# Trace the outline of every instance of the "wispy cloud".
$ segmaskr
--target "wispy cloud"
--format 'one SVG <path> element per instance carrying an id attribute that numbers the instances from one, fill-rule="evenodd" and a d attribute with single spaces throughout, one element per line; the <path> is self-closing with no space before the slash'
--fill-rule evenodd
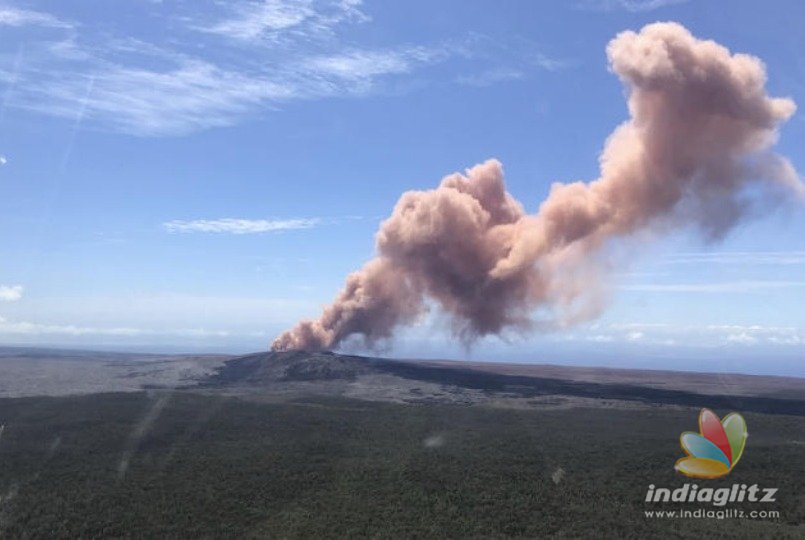
<path id="1" fill-rule="evenodd" d="M 250 40 L 260 37 L 264 34 L 297 27 L 315 15 L 315 11 L 310 7 L 310 2 L 302 1 L 295 1 L 269 0 L 262 2 L 248 2 L 236 3 L 233 8 L 234 13 L 233 17 L 213 24 L 207 27 L 201 26 L 196 28 L 209 32 L 224 35 L 235 39 Z"/>
<path id="2" fill-rule="evenodd" d="M 567 61 L 554 58 L 552 58 L 542 53 L 536 53 L 527 58 L 527 62 L 535 66 L 548 71 L 556 71 L 568 67 L 569 63 Z"/>
<path id="3" fill-rule="evenodd" d="M 416 65 L 430 62 L 443 56 L 441 51 L 424 47 L 405 47 L 395 50 L 350 50 L 337 54 L 311 57 L 305 63 L 310 72 L 332 76 L 347 80 L 364 80 L 380 75 L 406 73 L 411 71 Z"/>
<path id="4" fill-rule="evenodd" d="M 634 13 L 648 12 L 670 6 L 686 3 L 691 0 L 582 0 L 577 6 L 583 9 L 603 11 L 623 10 Z"/>
<path id="5" fill-rule="evenodd" d="M 318 301 L 302 298 L 297 293 L 288 298 L 263 297 L 253 291 L 245 296 L 209 295 L 192 295 L 160 292 L 107 296 L 68 296 L 56 297 L 38 296 L 17 304 L 6 306 L 0 316 L 0 336 L 18 336 L 15 341 L 37 343 L 33 338 L 37 336 L 85 336 L 87 343 L 96 342 L 93 337 L 115 337 L 124 342 L 126 338 L 157 337 L 251 337 L 266 341 L 290 319 L 311 315 L 318 307 Z M 287 277 L 286 282 L 290 287 L 295 284 L 294 277 Z M 21 339 L 25 336 L 32 336 L 30 340 Z M 43 338 L 40 344 L 49 341 Z"/>
<path id="6" fill-rule="evenodd" d="M 622 290 L 642 292 L 699 293 L 738 293 L 759 292 L 777 289 L 781 289 L 805 287 L 805 281 L 736 281 L 732 282 L 700 283 L 645 284 L 623 285 Z"/>
<path id="7" fill-rule="evenodd" d="M 423 65 L 444 60 L 449 53 L 441 47 L 432 48 L 404 46 L 379 50 L 350 49 L 333 54 L 300 53 L 299 48 L 290 47 L 283 57 L 262 66 L 233 62 L 225 69 L 211 61 L 131 40 L 115 41 L 113 54 L 108 47 L 83 47 L 69 38 L 30 58 L 25 69 L 14 76 L 14 86 L 9 92 L 6 105 L 73 120 L 77 109 L 84 111 L 85 120 L 106 129 L 142 136 L 181 135 L 208 128 L 229 126 L 261 110 L 293 101 L 365 94 L 376 87 L 378 81 L 389 76 L 406 74 Z M 116 56 L 134 55 L 139 59 L 135 65 L 121 63 Z M 0 81 L 10 82 L 11 75 L 0 73 Z M 88 81 L 92 81 L 91 92 L 87 93 Z"/>
<path id="8" fill-rule="evenodd" d="M 627 333 L 626 333 L 625 337 L 627 341 L 633 342 L 642 340 L 645 336 L 645 333 L 640 331 L 631 331 Z"/>
<path id="9" fill-rule="evenodd" d="M 0 301 L 12 302 L 20 300 L 22 298 L 24 289 L 23 286 L 19 285 L 8 286 L 6 285 L 0 285 Z"/>
<path id="10" fill-rule="evenodd" d="M 541 46 L 529 39 L 518 37 L 507 42 L 477 34 L 472 34 L 468 40 L 455 48 L 470 58 L 484 57 L 491 61 L 489 65 L 484 63 L 472 62 L 477 66 L 481 66 L 478 71 L 461 73 L 454 79 L 456 83 L 479 87 L 484 87 L 507 82 L 526 79 L 540 72 L 553 72 L 573 66 L 573 62 L 563 59 L 556 58 L 541 51 Z"/>
<path id="11" fill-rule="evenodd" d="M 740 332 L 742 333 L 730 334 L 726 337 L 726 341 L 729 343 L 744 345 L 752 345 L 758 343 L 758 338 L 746 332 Z"/>
<path id="12" fill-rule="evenodd" d="M 23 321 L 12 321 L 0 316 L 0 335 L 55 335 L 78 336 L 114 336 L 123 337 L 158 336 L 192 337 L 196 338 L 215 337 L 226 337 L 231 335 L 230 331 L 220 330 L 209 330 L 201 328 L 184 328 L 163 330 L 163 329 L 124 327 L 98 327 L 71 325 L 45 324 Z"/>
<path id="13" fill-rule="evenodd" d="M 0 166 L 6 165 L 8 163 L 8 159 L 4 155 L 0 155 Z"/>
<path id="14" fill-rule="evenodd" d="M 277 101 L 293 97 L 295 90 L 284 82 L 274 82 L 242 73 L 222 70 L 212 64 L 195 60 L 182 60 L 176 68 L 163 71 L 115 66 L 95 74 L 91 93 L 87 94 L 87 78 L 68 77 L 59 81 L 55 76 L 44 93 L 32 92 L 18 98 L 17 105 L 57 116 L 72 117 L 78 104 L 83 104 L 86 117 L 116 131 L 139 135 L 179 135 L 206 128 L 231 125 L 237 118 L 265 101 Z"/>
<path id="15" fill-rule="evenodd" d="M 719 264 L 740 266 L 747 265 L 796 265 L 805 264 L 805 251 L 791 251 L 789 252 L 693 252 L 672 254 L 665 256 L 662 263 L 667 264 L 698 265 L 703 264 Z"/>
<path id="16" fill-rule="evenodd" d="M 517 80 L 521 79 L 525 76 L 524 72 L 518 69 L 506 68 L 495 68 L 477 74 L 463 75 L 456 78 L 456 82 L 470 86 L 485 87 L 493 85 L 501 82 Z"/>
<path id="17" fill-rule="evenodd" d="M 422 64 L 443 59 L 438 51 L 421 48 L 403 48 L 399 50 L 373 51 L 354 50 L 338 55 L 309 57 L 273 67 L 271 71 L 260 71 L 223 69 L 207 61 L 176 56 L 174 67 L 161 71 L 117 65 L 108 65 L 94 69 L 84 77 L 62 73 L 53 76 L 41 75 L 49 84 L 39 87 L 25 86 L 26 92 L 16 90 L 12 105 L 57 116 L 72 118 L 79 104 L 84 109 L 86 118 L 115 131 L 144 136 L 180 135 L 208 128 L 228 126 L 265 107 L 295 101 L 364 94 L 374 88 L 377 81 L 383 77 L 408 73 Z M 88 80 L 93 80 L 92 91 L 87 93 Z"/>
<path id="18" fill-rule="evenodd" d="M 664 344 L 671 345 L 683 343 L 687 345 L 697 346 L 750 346 L 759 345 L 782 346 L 796 346 L 805 344 L 805 331 L 792 326 L 769 326 L 763 325 L 717 324 L 685 325 L 661 323 L 614 323 L 607 326 L 608 333 L 602 334 L 612 337 L 614 341 L 639 341 L 648 344 Z M 600 328 L 595 328 L 596 335 L 601 335 Z M 640 336 L 636 340 L 633 336 Z"/>
<path id="19" fill-rule="evenodd" d="M 191 14 L 183 4 L 172 4 L 172 13 L 151 20 L 171 38 L 136 35 L 114 35 L 87 24 L 80 32 L 51 14 L 30 11 L 25 17 L 7 15 L 7 21 L 37 20 L 62 29 L 58 36 L 32 34 L 24 38 L 25 60 L 14 72 L 0 70 L 0 82 L 8 85 L 3 107 L 22 109 L 75 121 L 76 111 L 83 111 L 83 126 L 139 136 L 172 136 L 236 124 L 246 119 L 259 120 L 261 113 L 298 101 L 357 96 L 405 87 L 404 78 L 437 63 L 472 59 L 479 73 L 499 65 L 501 56 L 525 69 L 557 69 L 561 64 L 528 46 L 512 50 L 488 47 L 490 40 L 474 39 L 424 44 L 395 44 L 363 46 L 348 32 L 350 26 L 370 20 L 357 0 L 240 0 L 233 2 L 203 2 Z M 495 74 L 487 74 L 485 84 L 495 83 Z"/>
<path id="20" fill-rule="evenodd" d="M 0 6 L 0 26 L 10 26 L 14 27 L 33 26 L 41 26 L 55 28 L 72 28 L 73 24 L 62 20 L 50 14 L 42 12 L 17 8 L 8 6 Z"/>
<path id="21" fill-rule="evenodd" d="M 223 20 L 193 26 L 197 30 L 217 34 L 233 39 L 253 43 L 258 41 L 273 42 L 290 34 L 314 38 L 322 34 L 331 34 L 336 26 L 344 22 L 365 22 L 370 18 L 360 9 L 362 2 L 358 0 L 342 0 L 318 2 L 311 0 L 247 0 L 230 3 L 227 16 Z"/>
<path id="22" fill-rule="evenodd" d="M 240 235 L 299 229 L 309 229 L 319 224 L 321 220 L 317 218 L 313 218 L 278 220 L 258 220 L 226 218 L 213 220 L 193 220 L 189 221 L 179 220 L 170 221 L 163 224 L 164 228 L 170 233 L 226 233 Z"/>

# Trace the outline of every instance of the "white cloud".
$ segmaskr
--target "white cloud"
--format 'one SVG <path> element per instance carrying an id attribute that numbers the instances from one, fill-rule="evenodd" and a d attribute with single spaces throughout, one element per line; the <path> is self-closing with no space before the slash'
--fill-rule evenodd
<path id="1" fill-rule="evenodd" d="M 322 52 L 344 49 L 334 37 L 335 29 L 344 23 L 367 20 L 359 12 L 359 3 L 351 0 L 271 0 L 208 4 L 204 6 L 234 11 L 236 17 L 210 25 L 205 31 L 246 39 L 269 32 L 282 36 L 282 42 L 264 53 L 257 63 L 253 48 L 229 47 L 226 42 L 206 43 L 201 47 L 189 19 L 176 12 L 161 19 L 167 22 L 172 34 L 190 34 L 170 41 L 145 41 L 134 35 L 112 35 L 94 32 L 92 27 L 81 33 L 70 32 L 58 41 L 42 40 L 25 43 L 26 61 L 23 68 L 12 73 L 0 71 L 0 82 L 9 85 L 4 105 L 74 120 L 79 110 L 85 123 L 108 130 L 143 136 L 181 135 L 204 129 L 231 125 L 257 111 L 293 100 L 307 100 L 366 92 L 375 77 L 398 72 L 391 66 L 367 74 L 360 88 L 323 69 L 317 71 L 307 58 L 319 58 Z M 56 23 L 57 19 L 46 14 L 5 10 L 7 21 L 35 21 Z M 379 61 L 381 56 L 394 57 L 394 47 L 371 58 Z"/>
<path id="2" fill-rule="evenodd" d="M 415 64 L 428 62 L 439 56 L 437 52 L 426 48 L 415 47 L 396 50 L 379 51 L 365 50 L 354 50 L 334 55 L 313 57 L 307 60 L 306 64 L 311 72 L 320 74 L 329 75 L 348 80 L 358 80 L 371 78 L 378 75 L 408 73 Z"/>
<path id="3" fill-rule="evenodd" d="M 457 77 L 456 82 L 472 86 L 481 87 L 485 87 L 502 82 L 522 79 L 525 75 L 521 70 L 508 68 L 496 68 L 472 75 L 464 75 Z"/>
<path id="4" fill-rule="evenodd" d="M 92 328 L 109 326 L 129 328 L 222 328 L 233 331 L 233 327 L 247 331 L 263 330 L 268 326 L 284 325 L 296 319 L 315 315 L 320 306 L 318 302 L 301 298 L 297 294 L 292 298 L 265 298 L 255 292 L 246 297 L 163 293 L 145 293 L 125 295 L 78 297 L 47 297 L 31 298 L 27 302 L 8 307 L 3 314 L 16 320 L 31 321 L 44 325 L 88 327 Z"/>
<path id="5" fill-rule="evenodd" d="M 484 57 L 492 61 L 491 65 L 480 63 L 482 69 L 476 72 L 465 73 L 454 78 L 456 83 L 479 87 L 484 87 L 503 82 L 525 79 L 539 71 L 546 71 L 553 72 L 571 66 L 572 62 L 552 57 L 539 50 L 540 46 L 531 40 L 518 37 L 508 42 L 504 42 L 481 35 L 473 34 L 469 40 L 460 45 L 455 46 L 456 50 L 468 58 Z"/>
<path id="6" fill-rule="evenodd" d="M 628 341 L 632 341 L 632 342 L 641 340 L 645 335 L 643 332 L 637 331 L 631 331 L 626 334 L 626 340 Z"/>
<path id="7" fill-rule="evenodd" d="M 145 293 L 113 296 L 65 297 L 39 297 L 5 307 L 0 318 L 0 337 L 6 342 L 42 344 L 49 343 L 82 342 L 89 345 L 105 342 L 125 342 L 141 344 L 152 341 L 175 344 L 194 343 L 196 339 L 249 342 L 256 346 L 268 346 L 269 340 L 291 321 L 315 315 L 319 308 L 318 301 L 301 299 L 297 294 L 291 298 L 261 297 L 258 290 L 247 296 L 190 295 L 167 293 Z"/>
<path id="8" fill-rule="evenodd" d="M 112 130 L 142 136 L 181 135 L 208 128 L 232 125 L 250 113 L 271 105 L 294 101 L 363 94 L 372 89 L 379 78 L 407 73 L 424 64 L 444 59 L 446 52 L 420 47 L 405 47 L 398 50 L 353 50 L 335 55 L 312 56 L 275 66 L 269 71 L 223 69 L 210 62 L 178 56 L 167 59 L 177 63 L 176 67 L 162 71 L 113 65 L 105 67 L 84 78 L 62 73 L 49 79 L 48 84 L 17 97 L 15 105 L 52 115 L 74 118 L 76 109 L 83 110 L 86 118 L 97 122 Z"/>
<path id="9" fill-rule="evenodd" d="M 733 282 L 699 283 L 646 284 L 625 285 L 619 288 L 623 290 L 641 292 L 699 293 L 745 293 L 781 289 L 805 287 L 805 281 L 737 281 Z"/>
<path id="10" fill-rule="evenodd" d="M 731 334 L 726 337 L 726 342 L 743 345 L 752 345 L 758 343 L 758 337 L 753 336 L 746 332 L 742 332 L 735 334 Z"/>
<path id="11" fill-rule="evenodd" d="M 640 331 L 650 329 L 657 329 L 668 328 L 672 326 L 667 323 L 613 323 L 609 325 L 610 328 L 618 330 L 635 330 Z"/>
<path id="12" fill-rule="evenodd" d="M 345 22 L 364 22 L 369 20 L 368 16 L 360 10 L 362 2 L 358 0 L 332 0 L 328 1 L 298 0 L 248 0 L 231 3 L 229 17 L 207 25 L 194 25 L 195 30 L 221 35 L 233 39 L 251 43 L 262 41 L 274 42 L 288 34 L 313 39 L 322 35 L 329 35 L 338 24 Z"/>
<path id="13" fill-rule="evenodd" d="M 582 0 L 578 6 L 585 9 L 604 11 L 611 11 L 620 9 L 634 13 L 647 12 L 666 7 L 685 3 L 690 0 Z"/>
<path id="14" fill-rule="evenodd" d="M 315 12 L 308 1 L 296 1 L 269 0 L 262 2 L 246 2 L 235 5 L 236 17 L 216 23 L 207 28 L 199 27 L 199 29 L 237 39 L 250 40 L 260 37 L 264 33 L 291 28 L 299 25 L 313 16 Z"/>
<path id="15" fill-rule="evenodd" d="M 92 104 L 94 109 L 115 114 L 126 110 L 119 107 L 120 103 L 116 98 L 121 91 L 136 105 L 128 110 L 126 124 L 134 131 L 152 126 L 156 131 L 179 132 L 183 130 L 210 126 L 229 125 L 236 113 L 246 111 L 250 106 L 265 100 L 280 100 L 292 97 L 294 90 L 282 82 L 275 82 L 245 75 L 241 73 L 224 71 L 208 63 L 192 61 L 183 65 L 178 69 L 165 73 L 156 73 L 152 71 L 121 69 L 109 74 L 108 87 L 99 89 Z M 165 103 L 159 101 L 172 94 L 171 104 L 166 110 Z M 161 119 L 166 113 L 171 120 L 167 121 Z M 143 88 L 142 92 L 137 93 L 136 88 Z"/>
<path id="16" fill-rule="evenodd" d="M 797 345 L 801 345 L 805 344 L 805 336 L 802 336 L 794 334 L 796 335 L 776 336 L 771 336 L 767 339 L 770 343 L 778 345 L 786 345 L 790 346 Z"/>
<path id="17" fill-rule="evenodd" d="M 616 334 L 625 330 L 624 341 L 635 341 L 639 339 L 641 343 L 658 344 L 684 344 L 690 346 L 752 345 L 761 344 L 780 346 L 793 346 L 805 344 L 805 330 L 790 326 L 777 326 L 726 324 L 677 325 L 665 323 L 614 323 L 607 326 Z"/>
<path id="18" fill-rule="evenodd" d="M 194 233 L 198 232 L 211 233 L 249 234 L 298 229 L 308 229 L 314 227 L 320 223 L 320 219 L 314 218 L 278 220 L 256 220 L 226 218 L 214 220 L 194 220 L 190 221 L 178 220 L 169 221 L 163 224 L 164 228 L 170 233 Z"/>
<path id="19" fill-rule="evenodd" d="M 555 71 L 567 67 L 568 63 L 564 61 L 553 58 L 541 53 L 535 53 L 529 60 L 531 64 L 548 71 Z"/>
<path id="20" fill-rule="evenodd" d="M 74 118 L 78 106 L 87 119 L 96 121 L 114 130 L 137 135 L 179 135 L 205 128 L 231 125 L 237 118 L 265 101 L 277 101 L 292 97 L 296 91 L 285 84 L 262 79 L 237 72 L 225 71 L 203 61 L 184 60 L 176 69 L 161 71 L 117 66 L 92 75 L 90 79 L 77 77 L 53 77 L 46 88 L 39 89 L 17 97 L 16 106 L 57 116 Z"/>
<path id="21" fill-rule="evenodd" d="M 4 285 L 0 285 L 0 301 L 12 302 L 22 299 L 24 287 L 20 285 L 8 286 Z"/>
<path id="22" fill-rule="evenodd" d="M 8 6 L 2 6 L 0 9 L 0 26 L 10 26 L 14 27 L 33 26 L 41 26 L 55 28 L 72 28 L 73 25 L 47 13 L 16 8 Z"/>
<path id="23" fill-rule="evenodd" d="M 474 60 L 480 72 L 498 65 L 501 56 L 513 61 L 519 69 L 557 69 L 559 62 L 537 53 L 531 43 L 526 49 L 507 50 L 505 46 L 476 38 L 460 43 L 444 42 L 423 46 L 404 44 L 362 47 L 352 35 L 347 36 L 348 25 L 369 21 L 357 0 L 241 0 L 233 2 L 209 2 L 188 13 L 188 4 L 172 3 L 172 12 L 154 20 L 155 28 L 147 40 L 140 35 L 116 35 L 87 24 L 80 33 L 70 29 L 58 40 L 31 35 L 24 40 L 25 61 L 15 72 L 0 70 L 0 83 L 8 86 L 3 105 L 75 121 L 80 112 L 83 126 L 139 136 L 176 136 L 216 127 L 230 126 L 245 119 L 259 119 L 260 113 L 296 101 L 357 96 L 399 88 L 400 78 L 432 64 L 453 59 Z M 41 13 L 36 17 L 28 14 L 12 20 L 37 20 L 63 26 L 57 18 Z M 171 38 L 154 37 L 161 33 Z"/>
<path id="24" fill-rule="evenodd" d="M 616 3 L 625 10 L 633 12 L 644 12 L 651 11 L 665 7 L 685 3 L 690 0 L 617 0 Z"/>
<path id="25" fill-rule="evenodd" d="M 7 158 L 3 155 L 0 155 L 0 166 L 6 165 L 8 162 Z"/>
<path id="26" fill-rule="evenodd" d="M 791 251 L 787 252 L 697 252 L 670 254 L 664 257 L 664 264 L 697 265 L 707 264 L 732 265 L 736 266 L 745 265 L 796 265 L 805 264 L 805 252 L 799 251 Z"/>
<path id="27" fill-rule="evenodd" d="M 618 344 L 631 344 L 638 343 L 646 345 L 670 345 L 674 343 L 668 336 L 654 335 L 649 332 L 639 330 L 623 331 L 629 328 L 639 328 L 643 326 L 639 324 L 631 325 L 623 325 L 613 324 L 603 327 L 601 325 L 593 324 L 582 328 L 574 332 L 568 333 L 562 333 L 555 337 L 561 341 L 577 342 L 581 341 L 605 344 L 605 343 Z"/>
<path id="28" fill-rule="evenodd" d="M 334 55 L 316 55 L 297 58 L 290 57 L 266 68 L 236 66 L 224 70 L 211 62 L 167 51 L 153 50 L 139 43 L 135 52 L 171 67 L 160 69 L 126 66 L 93 56 L 88 59 L 60 59 L 70 64 L 79 63 L 68 70 L 58 67 L 53 70 L 32 68 L 18 75 L 13 89 L 9 94 L 8 105 L 75 120 L 77 110 L 83 111 L 84 119 L 111 130 L 141 136 L 181 135 L 209 128 L 232 125 L 250 114 L 270 106 L 293 101 L 362 94 L 373 88 L 378 78 L 406 73 L 425 63 L 445 59 L 446 52 L 418 47 L 406 47 L 381 51 L 352 50 Z M 71 46 L 71 55 L 81 57 Z"/>
<path id="29" fill-rule="evenodd" d="M 0 316 L 0 335 L 55 335 L 78 336 L 109 336 L 126 337 L 149 336 L 168 336 L 201 338 L 214 337 L 226 337 L 231 335 L 230 331 L 218 330 L 209 330 L 201 328 L 185 328 L 162 330 L 147 328 L 121 327 L 94 327 L 73 325 L 43 324 L 24 321 L 12 321 Z"/>

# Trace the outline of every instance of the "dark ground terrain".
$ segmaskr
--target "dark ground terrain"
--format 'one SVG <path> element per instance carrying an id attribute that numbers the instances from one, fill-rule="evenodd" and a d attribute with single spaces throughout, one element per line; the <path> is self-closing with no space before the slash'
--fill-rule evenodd
<path id="1" fill-rule="evenodd" d="M 289 353 L 224 359 L 169 388 L 147 383 L 148 389 L 77 395 L 15 397 L 0 400 L 0 537 L 441 537 L 770 538 L 805 538 L 805 414 L 797 379 L 688 375 L 695 392 L 685 390 L 685 376 L 643 372 L 581 372 L 573 381 L 567 368 L 542 367 L 525 373 L 514 367 L 457 366 L 447 363 L 407 363 L 324 354 Z M 677 440 L 682 431 L 695 429 L 700 406 L 709 406 L 721 415 L 736 409 L 744 414 L 751 434 L 742 460 L 728 477 L 716 480 L 689 480 L 674 473 L 673 463 L 683 455 Z M 729 504 L 724 508 L 780 511 L 777 520 L 645 518 L 644 510 L 719 509 L 707 504 L 643 503 L 648 485 L 675 488 L 687 482 L 718 488 L 736 483 L 779 488 L 775 504 Z M 742 388 L 740 395 L 725 392 Z"/>

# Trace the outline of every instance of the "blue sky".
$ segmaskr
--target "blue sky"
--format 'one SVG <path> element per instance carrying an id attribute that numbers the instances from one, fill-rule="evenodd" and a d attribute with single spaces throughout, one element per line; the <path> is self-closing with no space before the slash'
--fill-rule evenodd
<path id="1" fill-rule="evenodd" d="M 432 188 L 445 175 L 495 156 L 504 163 L 509 190 L 533 212 L 554 181 L 590 180 L 598 176 L 597 157 L 608 134 L 627 117 L 623 88 L 606 67 L 605 45 L 619 32 L 656 21 L 677 20 L 698 36 L 762 58 L 768 67 L 768 92 L 805 104 L 805 5 L 797 1 L 729 2 L 656 0 L 392 2 L 329 1 L 44 1 L 8 0 L 0 6 L 0 343 L 166 350 L 246 351 L 266 348 L 275 335 L 303 317 L 313 317 L 338 291 L 346 274 L 373 256 L 373 234 L 403 190 Z M 452 339 L 437 315 L 416 328 L 403 330 L 385 354 L 760 372 L 805 375 L 805 248 L 803 208 L 794 205 L 744 223 L 719 245 L 706 245 L 684 230 L 629 255 L 612 282 L 610 307 L 601 319 L 561 333 L 485 339 L 468 353 Z M 777 150 L 805 171 L 805 115 L 800 111 L 784 126 Z"/>

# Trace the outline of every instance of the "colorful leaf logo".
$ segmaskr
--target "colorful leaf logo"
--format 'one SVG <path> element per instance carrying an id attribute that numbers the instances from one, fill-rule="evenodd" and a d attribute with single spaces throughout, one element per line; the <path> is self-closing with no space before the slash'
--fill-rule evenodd
<path id="1" fill-rule="evenodd" d="M 740 459 L 744 450 L 747 436 L 746 422 L 740 414 L 734 412 L 726 415 L 722 421 L 712 410 L 702 409 L 699 415 L 699 433 L 689 432 L 683 432 L 680 438 L 680 443 L 687 456 L 678 460 L 675 466 L 677 471 L 689 477 L 710 479 L 725 476 L 733 469 Z"/>

